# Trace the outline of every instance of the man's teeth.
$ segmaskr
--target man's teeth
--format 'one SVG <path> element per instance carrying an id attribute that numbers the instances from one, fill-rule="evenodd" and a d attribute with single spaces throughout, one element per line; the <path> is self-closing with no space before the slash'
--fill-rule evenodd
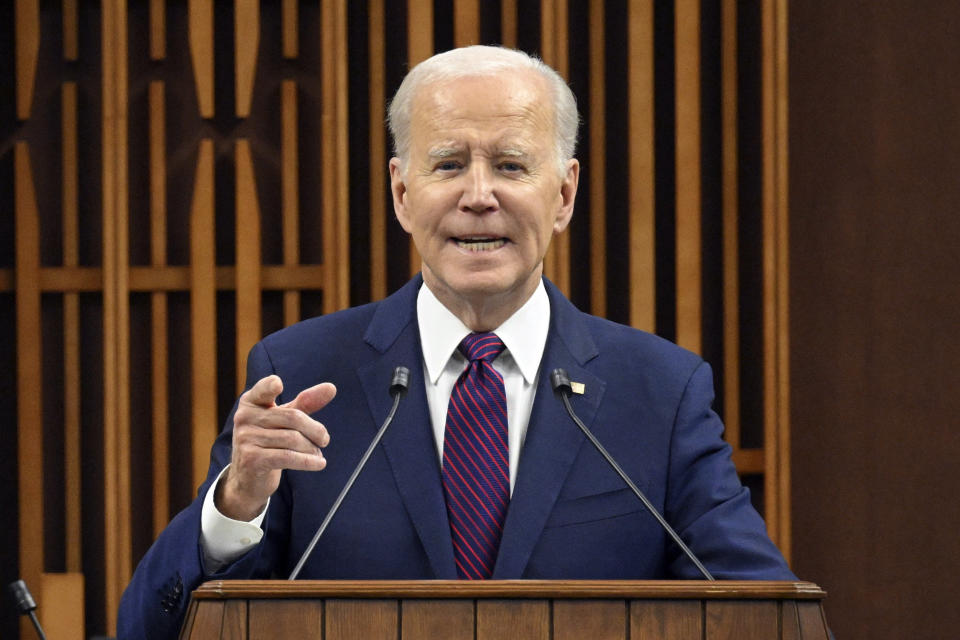
<path id="1" fill-rule="evenodd" d="M 456 242 L 458 246 L 464 249 L 477 252 L 482 251 L 488 251 L 500 248 L 506 243 L 505 239 L 494 239 L 485 238 L 481 239 L 457 239 Z"/>

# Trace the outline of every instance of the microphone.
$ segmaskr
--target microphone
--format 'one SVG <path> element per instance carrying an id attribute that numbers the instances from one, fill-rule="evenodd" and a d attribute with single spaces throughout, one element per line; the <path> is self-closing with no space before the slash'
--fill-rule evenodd
<path id="1" fill-rule="evenodd" d="M 706 580 L 714 581 L 715 579 L 664 518 L 606 450 L 579 418 L 574 411 L 569 401 L 569 396 L 572 392 L 572 386 L 566 371 L 561 368 L 553 370 L 550 376 L 551 384 L 555 393 L 559 395 L 570 417 L 611 467 L 629 487 L 646 508 L 657 520 L 661 526 L 697 568 Z"/>
<path id="2" fill-rule="evenodd" d="M 392 407 L 380 428 L 319 527 L 287 580 L 295 580 L 319 540 L 368 460 L 374 450 L 382 438 L 393 419 L 401 398 L 405 393 L 409 385 L 410 372 L 406 367 L 398 366 L 394 369 L 389 390 L 394 399 Z"/>
<path id="3" fill-rule="evenodd" d="M 19 615 L 29 615 L 30 618 L 41 640 L 46 640 L 45 634 L 34 612 L 38 608 L 26 584 L 23 580 L 16 580 L 8 585 L 9 590 L 16 603 L 17 608 Z"/>

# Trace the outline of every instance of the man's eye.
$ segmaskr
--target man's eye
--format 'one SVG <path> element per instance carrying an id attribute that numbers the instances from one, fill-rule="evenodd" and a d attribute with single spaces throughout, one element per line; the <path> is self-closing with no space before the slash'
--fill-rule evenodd
<path id="1" fill-rule="evenodd" d="M 520 164 L 515 162 L 504 162 L 500 164 L 500 170 L 507 173 L 515 173 L 524 171 L 524 167 Z"/>
<path id="2" fill-rule="evenodd" d="M 437 164 L 435 168 L 438 171 L 456 171 L 460 166 L 458 162 L 450 160 L 452 161 L 444 161 Z"/>

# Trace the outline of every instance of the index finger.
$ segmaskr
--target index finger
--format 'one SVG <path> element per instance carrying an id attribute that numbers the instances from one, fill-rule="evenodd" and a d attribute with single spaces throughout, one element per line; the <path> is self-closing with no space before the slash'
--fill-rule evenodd
<path id="1" fill-rule="evenodd" d="M 283 384 L 279 376 L 273 374 L 260 379 L 249 389 L 241 396 L 241 400 L 260 407 L 269 408 L 276 406 L 275 401 L 283 389 Z"/>

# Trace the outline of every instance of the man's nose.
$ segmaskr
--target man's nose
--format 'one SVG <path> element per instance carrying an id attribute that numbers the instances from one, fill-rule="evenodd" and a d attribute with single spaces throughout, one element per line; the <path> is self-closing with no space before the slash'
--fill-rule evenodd
<path id="1" fill-rule="evenodd" d="M 464 187 L 460 202 L 460 210 L 467 210 L 477 213 L 481 213 L 498 208 L 498 201 L 494 193 L 494 177 L 492 169 L 485 163 L 479 162 L 472 162 L 464 176 Z"/>

